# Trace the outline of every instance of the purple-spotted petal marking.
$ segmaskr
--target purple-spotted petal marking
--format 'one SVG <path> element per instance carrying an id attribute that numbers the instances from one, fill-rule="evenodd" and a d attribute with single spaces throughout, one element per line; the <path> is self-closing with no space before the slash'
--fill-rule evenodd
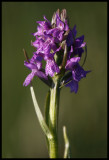
<path id="1" fill-rule="evenodd" d="M 53 77 L 55 73 L 59 73 L 60 71 L 59 67 L 58 66 L 53 59 L 48 59 L 46 64 L 45 71 L 46 75 L 48 76 L 48 75 L 52 77 Z"/>

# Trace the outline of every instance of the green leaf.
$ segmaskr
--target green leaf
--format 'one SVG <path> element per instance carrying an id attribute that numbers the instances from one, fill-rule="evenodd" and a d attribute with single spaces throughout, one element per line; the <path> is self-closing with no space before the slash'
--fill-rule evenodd
<path id="1" fill-rule="evenodd" d="M 38 118 L 40 125 L 43 131 L 47 137 L 48 139 L 52 139 L 52 137 L 53 137 L 51 132 L 48 127 L 44 119 L 39 107 L 36 99 L 33 87 L 31 85 L 30 89 L 32 97 L 33 103 L 35 108 L 36 114 Z"/>

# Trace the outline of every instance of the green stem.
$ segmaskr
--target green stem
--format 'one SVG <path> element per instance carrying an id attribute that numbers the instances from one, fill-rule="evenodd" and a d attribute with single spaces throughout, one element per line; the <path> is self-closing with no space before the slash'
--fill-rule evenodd
<path id="1" fill-rule="evenodd" d="M 45 121 L 47 125 L 48 127 L 49 125 L 49 114 L 50 100 L 50 90 L 49 90 L 46 97 L 45 106 Z M 46 135 L 46 139 L 48 151 L 49 151 L 49 141 Z"/>
<path id="2" fill-rule="evenodd" d="M 49 140 L 49 152 L 50 158 L 57 158 L 58 156 L 58 137 L 57 135 L 58 131 L 57 133 L 58 127 L 58 118 L 59 104 L 60 92 L 59 85 L 59 81 L 56 77 L 56 79 L 54 79 L 54 83 L 52 88 L 50 90 L 50 101 L 49 116 L 49 128 L 52 133 L 52 138 L 53 139 Z"/>

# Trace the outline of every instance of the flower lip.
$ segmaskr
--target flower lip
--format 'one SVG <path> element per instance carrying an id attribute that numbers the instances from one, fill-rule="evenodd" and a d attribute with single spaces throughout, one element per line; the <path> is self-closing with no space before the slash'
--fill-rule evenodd
<path id="1" fill-rule="evenodd" d="M 66 87 L 70 87 L 70 91 L 73 92 L 77 93 L 78 89 L 78 82 L 76 82 L 76 81 L 72 79 L 69 83 L 64 86 Z"/>
<path id="2" fill-rule="evenodd" d="M 73 66 L 79 62 L 80 61 L 80 57 L 75 57 L 71 58 L 71 59 L 67 61 L 67 63 L 65 67 L 67 70 L 72 70 Z"/>
<path id="3" fill-rule="evenodd" d="M 54 76 L 55 72 L 58 73 L 60 72 L 60 70 L 58 66 L 55 62 L 54 59 L 47 59 L 46 68 L 45 67 L 45 72 L 48 77 L 49 74 L 52 78 Z"/>
<path id="4" fill-rule="evenodd" d="M 84 69 L 78 64 L 76 64 L 73 68 L 72 72 L 72 76 L 75 81 L 80 81 L 82 77 L 83 78 L 87 76 L 85 75 L 90 71 L 84 71 Z"/>

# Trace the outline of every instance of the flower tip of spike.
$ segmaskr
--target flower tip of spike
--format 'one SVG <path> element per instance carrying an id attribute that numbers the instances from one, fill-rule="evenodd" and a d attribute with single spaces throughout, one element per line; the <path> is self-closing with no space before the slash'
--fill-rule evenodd
<path id="1" fill-rule="evenodd" d="M 59 15 L 59 9 L 57 9 L 56 13 Z"/>

